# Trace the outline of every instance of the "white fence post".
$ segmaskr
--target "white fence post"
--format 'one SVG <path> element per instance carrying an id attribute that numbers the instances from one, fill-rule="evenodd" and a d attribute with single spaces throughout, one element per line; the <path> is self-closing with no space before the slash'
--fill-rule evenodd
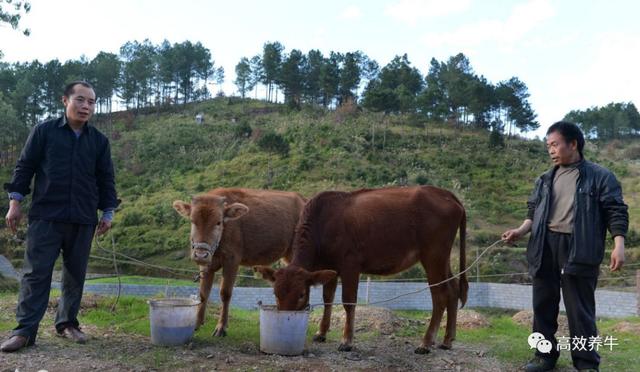
<path id="1" fill-rule="evenodd" d="M 366 303 L 369 304 L 370 300 L 369 294 L 371 279 L 370 277 L 367 277 L 366 294 Z"/>
<path id="2" fill-rule="evenodd" d="M 637 315 L 640 315 L 640 269 L 638 270 L 636 270 L 636 281 L 637 299 L 638 299 L 637 306 Z"/>

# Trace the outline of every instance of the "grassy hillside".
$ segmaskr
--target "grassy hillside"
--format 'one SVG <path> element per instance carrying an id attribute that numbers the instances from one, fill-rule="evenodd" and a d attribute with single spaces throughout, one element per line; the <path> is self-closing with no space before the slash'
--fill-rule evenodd
<path id="1" fill-rule="evenodd" d="M 463 200 L 469 215 L 469 258 L 473 258 L 476 248 L 484 247 L 498 239 L 501 232 L 520 223 L 526 213 L 525 202 L 536 177 L 550 166 L 543 143 L 535 140 L 507 139 L 504 147 L 490 147 L 489 133 L 424 122 L 421 118 L 406 116 L 387 116 L 347 109 L 329 112 L 309 108 L 291 112 L 283 106 L 248 100 L 244 101 L 224 98 L 184 107 L 134 114 L 129 112 L 100 117 L 97 125 L 112 138 L 112 151 L 116 167 L 118 189 L 122 202 L 114 222 L 113 235 L 118 251 L 152 263 L 194 269 L 187 256 L 189 224 L 172 210 L 171 203 L 177 199 L 188 200 L 192 195 L 217 187 L 235 186 L 292 190 L 309 197 L 323 190 L 352 190 L 364 187 L 429 184 L 452 190 Z M 633 232 L 629 243 L 637 245 L 640 228 L 640 181 L 640 144 L 617 142 L 604 145 L 588 143 L 586 156 L 613 170 L 621 178 L 630 208 Z M 500 248 L 488 256 L 481 266 L 481 274 L 526 271 L 523 248 Z M 16 261 L 21 256 L 19 246 L 6 240 L 2 248 Z M 94 271 L 112 271 L 110 262 L 95 259 L 90 263 Z M 163 275 L 161 271 L 147 270 L 125 265 L 124 271 Z M 197 112 L 204 113 L 205 123 L 199 126 L 194 119 Z M 423 276 L 420 268 L 403 275 Z M 635 259 L 636 251 L 629 249 L 629 257 Z M 111 249 L 111 241 L 105 240 L 102 245 Z M 102 251 L 94 250 L 94 255 L 107 256 Z"/>

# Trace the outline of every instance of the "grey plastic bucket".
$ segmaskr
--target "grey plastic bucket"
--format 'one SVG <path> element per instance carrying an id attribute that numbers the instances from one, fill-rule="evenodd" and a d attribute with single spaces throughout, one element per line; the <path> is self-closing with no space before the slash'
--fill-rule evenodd
<path id="1" fill-rule="evenodd" d="M 260 350 L 265 353 L 291 356 L 303 354 L 308 324 L 309 310 L 295 311 L 278 311 L 274 305 L 260 305 Z"/>
<path id="2" fill-rule="evenodd" d="M 149 300 L 150 314 L 151 342 L 156 345 L 171 346 L 186 344 L 193 336 L 196 324 L 197 307 L 200 301 L 188 298 L 168 298 L 166 299 L 159 299 Z"/>

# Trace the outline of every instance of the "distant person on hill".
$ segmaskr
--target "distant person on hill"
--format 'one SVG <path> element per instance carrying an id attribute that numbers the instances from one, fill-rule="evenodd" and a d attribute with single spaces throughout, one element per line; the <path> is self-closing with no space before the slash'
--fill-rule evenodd
<path id="1" fill-rule="evenodd" d="M 39 324 L 47 309 L 54 263 L 61 252 L 63 258 L 61 288 L 61 295 L 55 320 L 57 334 L 79 343 L 85 343 L 88 337 L 80 330 L 77 318 L 81 300 L 93 233 L 102 234 L 110 229 L 114 211 L 118 203 L 116 195 L 113 167 L 108 139 L 88 122 L 94 112 L 96 100 L 95 91 L 89 83 L 78 81 L 66 86 L 62 99 L 66 114 L 57 119 L 46 121 L 34 127 L 28 138 L 15 168 L 11 182 L 3 185 L 9 196 L 9 210 L 6 216 L 7 226 L 15 233 L 22 216 L 20 203 L 29 192 L 32 179 L 35 175 L 33 195 L 29 215 L 23 273 L 16 315 L 18 325 L 13 331 L 10 338 L 0 345 L 2 352 L 12 352 L 35 343 Z M 103 210 L 101 220 L 97 218 L 97 209 Z"/>
<path id="2" fill-rule="evenodd" d="M 614 241 L 614 247 L 611 255 L 610 270 L 617 271 L 623 266 L 625 236 L 628 229 L 628 211 L 623 199 L 621 186 L 612 172 L 592 162 L 585 160 L 583 155 L 584 137 L 578 126 L 568 122 L 557 122 L 548 129 L 546 137 L 546 146 L 554 166 L 537 179 L 534 190 L 528 201 L 528 216 L 519 228 L 506 231 L 502 236 L 504 241 L 514 242 L 531 231 L 527 249 L 529 272 L 533 279 L 533 331 L 541 334 L 552 343 L 551 353 L 536 351 L 535 356 L 525 367 L 525 371 L 548 371 L 554 368 L 559 355 L 555 334 L 558 328 L 557 320 L 559 311 L 560 291 L 563 295 L 570 331 L 570 349 L 574 367 L 581 371 L 598 371 L 600 358 L 595 347 L 589 347 L 590 337 L 597 339 L 595 293 L 599 271 L 605 252 L 606 231 L 609 230 Z M 573 339 L 586 339 L 586 351 L 574 345 Z"/>

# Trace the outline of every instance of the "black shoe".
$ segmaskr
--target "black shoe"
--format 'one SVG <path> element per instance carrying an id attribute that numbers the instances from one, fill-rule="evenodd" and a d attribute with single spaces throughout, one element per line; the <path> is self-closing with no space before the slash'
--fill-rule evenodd
<path id="1" fill-rule="evenodd" d="M 18 335 L 14 335 L 0 345 L 0 350 L 3 352 L 14 352 L 19 350 L 27 346 L 33 345 L 33 342 L 29 343 L 29 338 L 24 336 Z"/>
<path id="2" fill-rule="evenodd" d="M 527 372 L 541 372 L 550 371 L 554 369 L 556 364 L 556 360 L 545 358 L 539 357 L 535 357 L 527 363 L 523 369 Z"/>
<path id="3" fill-rule="evenodd" d="M 73 326 L 69 326 L 58 332 L 58 336 L 69 339 L 79 344 L 83 344 L 87 342 L 88 336 L 78 328 Z"/>

